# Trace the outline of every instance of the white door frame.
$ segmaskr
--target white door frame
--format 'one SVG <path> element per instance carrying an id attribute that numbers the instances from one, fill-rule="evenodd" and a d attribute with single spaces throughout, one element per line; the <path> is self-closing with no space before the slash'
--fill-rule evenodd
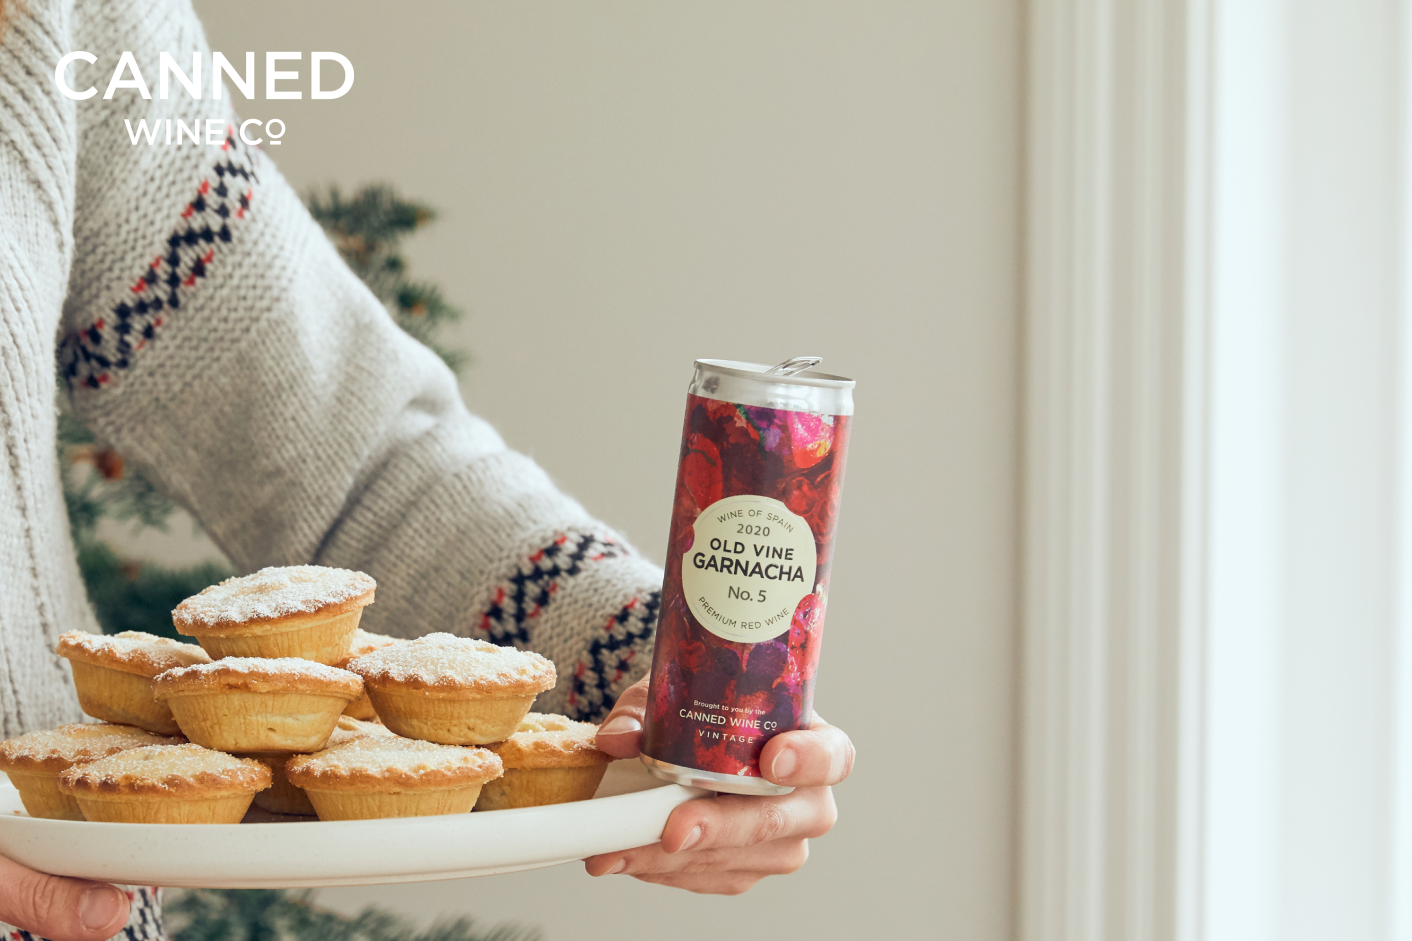
<path id="1" fill-rule="evenodd" d="M 1412 814 L 1403 795 L 1412 783 L 1412 646 L 1403 625 L 1412 621 L 1411 397 L 1407 388 L 1412 347 L 1405 321 L 1412 185 L 1407 163 L 1409 14 L 1400 0 L 1034 0 L 1029 19 L 1025 491 L 1018 938 L 1028 941 L 1412 939 Z"/>

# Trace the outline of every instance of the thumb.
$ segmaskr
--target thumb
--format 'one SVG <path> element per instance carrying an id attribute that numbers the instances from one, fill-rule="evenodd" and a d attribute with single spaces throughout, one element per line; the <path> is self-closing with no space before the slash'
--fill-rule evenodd
<path id="1" fill-rule="evenodd" d="M 613 709 L 599 728 L 595 742 L 597 748 L 617 758 L 626 759 L 637 757 L 640 750 L 641 736 L 648 693 L 648 679 L 644 678 L 630 687 L 622 693 Z"/>
<path id="2" fill-rule="evenodd" d="M 125 893 L 106 883 L 53 876 L 37 872 L 0 856 L 0 919 L 35 935 L 55 941 L 105 941 L 121 931 L 128 918 L 129 904 Z"/>

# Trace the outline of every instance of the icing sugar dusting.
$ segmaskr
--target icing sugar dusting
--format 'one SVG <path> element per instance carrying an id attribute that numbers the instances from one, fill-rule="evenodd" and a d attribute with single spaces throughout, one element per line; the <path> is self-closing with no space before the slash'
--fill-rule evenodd
<path id="1" fill-rule="evenodd" d="M 59 651 L 62 656 L 66 650 L 75 649 L 97 656 L 106 656 L 117 662 L 138 662 L 144 660 L 161 669 L 168 669 L 210 661 L 210 657 L 200 646 L 142 632 L 126 631 L 113 635 L 99 635 L 78 631 L 71 631 L 60 635 Z"/>
<path id="2" fill-rule="evenodd" d="M 193 744 L 159 745 L 130 749 L 88 764 L 77 766 L 65 774 L 65 781 L 81 780 L 91 785 L 107 782 L 113 784 L 136 782 L 159 785 L 170 785 L 187 781 L 207 782 L 215 778 L 227 780 L 232 783 L 269 781 L 269 772 L 265 766 L 253 760 L 240 758 Z"/>
<path id="3" fill-rule="evenodd" d="M 458 637 L 447 633 L 431 633 L 416 639 L 395 644 L 354 659 L 348 663 L 349 669 L 364 675 L 386 678 L 397 682 L 442 683 L 462 683 L 473 680 L 520 681 L 547 678 L 551 686 L 555 675 L 554 665 L 541 655 L 476 639 Z"/>
<path id="4" fill-rule="evenodd" d="M 211 675 L 238 674 L 256 676 L 282 676 L 318 679 L 336 682 L 343 682 L 351 679 L 349 671 L 301 658 L 270 658 L 228 657 L 219 660 L 170 671 L 163 675 L 169 678 Z"/>
<path id="5" fill-rule="evenodd" d="M 507 768 L 540 767 L 551 767 L 582 764 L 584 759 L 610 762 L 613 757 L 596 749 L 595 738 L 598 727 L 591 723 L 575 721 L 561 715 L 529 713 L 521 723 L 517 731 L 504 742 L 487 746 L 498 753 Z"/>
<path id="6" fill-rule="evenodd" d="M 185 600 L 173 612 L 173 620 L 180 625 L 235 623 L 273 619 L 298 614 L 314 613 L 325 607 L 354 599 L 374 589 L 377 585 L 371 576 L 350 570 L 308 565 L 281 567 L 267 567 L 250 575 L 230 578 Z"/>
<path id="7" fill-rule="evenodd" d="M 161 736 L 134 727 L 105 723 L 78 723 L 27 734 L 0 744 L 0 756 L 10 759 L 25 758 L 40 760 L 52 758 L 73 761 L 102 758 L 124 750 L 151 745 L 169 744 L 184 741 L 180 738 Z"/>
<path id="8" fill-rule="evenodd" d="M 401 642 L 401 638 L 372 633 L 359 628 L 354 631 L 351 639 L 349 651 L 349 656 L 345 659 L 344 664 L 357 657 L 386 647 Z"/>
<path id="9" fill-rule="evenodd" d="M 562 732 L 571 731 L 591 739 L 597 733 L 598 725 L 572 720 L 563 715 L 529 712 L 521 722 L 515 734 L 530 733 Z"/>
<path id="10" fill-rule="evenodd" d="M 346 716 L 341 716 L 334 731 L 326 744 L 325 749 L 351 742 L 358 739 L 371 736 L 375 737 L 396 738 L 395 733 L 378 723 L 359 720 Z"/>
<path id="11" fill-rule="evenodd" d="M 500 759 L 487 749 L 445 745 L 394 736 L 366 735 L 307 756 L 297 756 L 289 764 L 307 773 L 346 773 L 355 771 L 372 774 L 389 771 L 412 773 L 435 770 L 498 768 Z"/>
<path id="12" fill-rule="evenodd" d="M 346 670 L 298 658 L 264 658 L 230 657 L 215 661 L 167 671 L 156 676 L 159 688 L 182 684 L 216 681 L 223 677 L 240 676 L 254 678 L 277 678 L 286 679 L 315 688 L 331 685 L 340 688 L 361 688 L 362 682 L 358 675 Z"/>

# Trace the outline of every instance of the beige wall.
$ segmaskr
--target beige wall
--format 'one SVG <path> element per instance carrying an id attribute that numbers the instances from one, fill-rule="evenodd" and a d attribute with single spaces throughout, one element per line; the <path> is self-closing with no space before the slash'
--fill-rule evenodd
<path id="1" fill-rule="evenodd" d="M 548 938 L 593 939 L 664 931 L 676 938 L 881 936 L 1001 939 L 1009 934 L 1012 823 L 1021 59 L 1018 1 L 379 4 L 197 1 L 217 50 L 339 50 L 356 64 L 356 88 L 341 101 L 246 102 L 245 116 L 287 120 L 285 143 L 270 151 L 297 186 L 387 180 L 441 209 L 441 222 L 410 246 L 416 273 L 439 283 L 469 314 L 453 339 L 477 357 L 462 382 L 466 399 L 583 501 L 659 560 L 664 547 L 684 386 L 696 355 L 771 360 L 817 351 L 830 369 L 858 378 L 858 414 L 818 698 L 819 710 L 853 734 L 861 756 L 855 776 L 837 791 L 842 820 L 803 871 L 733 899 L 692 896 L 620 878 L 591 881 L 578 866 L 465 882 L 324 892 L 325 902 L 351 908 L 373 900 L 427 919 L 454 914 L 543 926 Z"/>

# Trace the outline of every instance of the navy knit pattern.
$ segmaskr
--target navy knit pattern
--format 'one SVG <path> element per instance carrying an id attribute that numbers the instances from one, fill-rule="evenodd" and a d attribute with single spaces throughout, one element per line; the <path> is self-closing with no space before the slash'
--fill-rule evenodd
<path id="1" fill-rule="evenodd" d="M 516 572 L 497 587 L 476 625 L 494 642 L 503 646 L 528 647 L 531 623 L 548 609 L 568 581 L 593 563 L 630 554 L 627 548 L 610 537 L 592 533 L 562 533 L 548 545 L 521 561 Z"/>
<path id="2" fill-rule="evenodd" d="M 114 382 L 119 372 L 131 366 L 135 355 L 153 343 L 173 312 L 179 310 L 185 297 L 199 286 L 217 261 L 219 248 L 233 241 L 232 226 L 247 218 L 258 182 L 253 153 L 240 141 L 233 128 L 228 128 L 222 155 L 198 185 L 195 197 L 185 206 L 163 249 L 125 290 L 106 316 L 101 317 L 88 327 L 68 334 L 58 345 L 59 371 L 71 391 L 77 388 L 100 389 Z"/>
<path id="3" fill-rule="evenodd" d="M 609 619 L 575 664 L 566 710 L 569 717 L 585 721 L 601 721 L 611 710 L 618 697 L 628 685 L 627 678 L 630 664 L 638 657 L 647 655 L 660 613 L 661 591 L 654 591 L 642 596 L 633 598 Z"/>

